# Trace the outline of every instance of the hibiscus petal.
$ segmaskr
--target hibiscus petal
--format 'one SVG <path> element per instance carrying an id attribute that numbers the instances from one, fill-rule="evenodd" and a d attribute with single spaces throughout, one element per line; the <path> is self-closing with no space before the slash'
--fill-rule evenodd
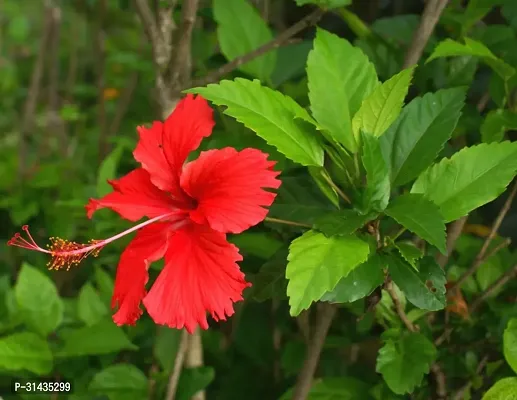
<path id="1" fill-rule="evenodd" d="M 132 171 L 118 180 L 109 181 L 114 191 L 105 196 L 101 199 L 90 199 L 86 206 L 88 218 L 92 218 L 94 212 L 102 208 L 109 208 L 118 213 L 124 218 L 131 221 L 136 221 L 145 216 L 151 218 L 168 213 L 174 210 L 174 203 L 167 193 L 160 190 L 151 183 L 148 172 L 141 168 Z"/>
<path id="2" fill-rule="evenodd" d="M 145 298 L 143 302 L 149 314 L 156 323 L 179 329 L 185 327 L 189 333 L 193 332 L 198 324 L 203 330 L 208 328 L 206 312 L 210 313 L 215 320 L 224 320 L 234 313 L 233 303 L 242 299 L 242 293 L 245 288 L 252 285 L 245 281 L 244 276 L 235 262 L 243 260 L 236 246 L 227 242 L 225 234 L 214 231 L 209 227 L 192 223 L 170 235 L 168 249 L 165 255 L 165 266 Z"/>
<path id="3" fill-rule="evenodd" d="M 151 263 L 158 260 L 163 257 L 167 248 L 167 242 L 168 236 L 171 231 L 171 223 L 155 223 L 145 227 L 138 231 L 135 237 L 122 253 L 117 269 L 114 292 L 112 299 L 112 309 L 118 306 L 118 310 L 113 316 L 113 321 L 118 325 L 122 325 L 126 324 L 133 325 L 143 313 L 139 305 L 146 294 L 145 286 L 148 280 L 148 268 Z"/>
<path id="4" fill-rule="evenodd" d="M 199 96 L 195 97 L 191 93 L 179 102 L 174 110 L 164 123 L 155 122 L 149 130 L 142 126 L 138 128 L 140 139 L 133 154 L 136 160 L 141 163 L 142 167 L 150 173 L 152 182 L 160 189 L 170 192 L 176 197 L 181 197 L 181 192 L 178 192 L 179 177 L 181 168 L 189 153 L 197 148 L 203 138 L 209 136 L 215 123 L 213 119 L 213 111 L 205 99 Z"/>
<path id="5" fill-rule="evenodd" d="M 184 168 L 181 178 L 181 186 L 190 196 L 197 200 L 199 206 L 190 213 L 191 219 L 199 223 L 207 222 L 213 229 L 222 232 L 239 233 L 262 221 L 267 214 L 268 210 L 263 208 L 271 205 L 277 195 L 262 188 L 278 188 L 281 182 L 276 178 L 279 172 L 273 170 L 274 162 L 267 160 L 267 154 L 255 149 L 248 148 L 238 152 L 232 148 L 225 148 L 220 150 L 213 150 L 202 152 L 198 159 L 187 164 Z"/>

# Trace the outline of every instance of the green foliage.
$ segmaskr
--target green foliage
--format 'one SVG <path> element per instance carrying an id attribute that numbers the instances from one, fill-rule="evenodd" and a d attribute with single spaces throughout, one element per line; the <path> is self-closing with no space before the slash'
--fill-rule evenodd
<path id="1" fill-rule="evenodd" d="M 357 141 L 352 132 L 352 117 L 360 109 L 362 101 L 378 86 L 377 74 L 374 67 L 360 49 L 353 47 L 350 43 L 327 31 L 318 28 L 313 50 L 309 54 L 307 62 L 308 87 L 312 113 L 321 128 L 334 140 L 342 145 L 351 152 L 356 152 L 358 147 Z"/>
<path id="2" fill-rule="evenodd" d="M 287 291 L 289 297 L 290 313 L 294 316 L 310 306 L 312 302 L 319 300 L 327 292 L 333 290 L 339 280 L 346 277 L 350 272 L 367 259 L 370 249 L 368 244 L 356 236 L 349 235 L 345 236 L 334 236 L 329 238 L 322 234 L 311 230 L 292 242 L 289 249 L 288 263 L 286 271 L 286 277 L 289 281 Z"/>
<path id="3" fill-rule="evenodd" d="M 398 117 L 402 109 L 413 75 L 415 67 L 411 67 L 400 72 L 392 77 L 374 90 L 363 102 L 360 108 L 353 118 L 352 123 L 354 136 L 357 140 L 360 131 L 366 132 L 378 137 L 382 135 Z"/>
<path id="4" fill-rule="evenodd" d="M 143 372 L 136 367 L 128 364 L 117 364 L 106 368 L 96 374 L 89 385 L 89 392 L 95 395 L 105 395 L 111 400 L 133 399 L 136 400 L 144 398 L 148 389 L 148 385 L 147 378 Z"/>
<path id="5" fill-rule="evenodd" d="M 43 250 L 50 235 L 80 243 L 111 237 L 137 224 L 122 220 L 116 212 L 99 213 L 90 221 L 83 210 L 87 201 L 113 191 L 108 182 L 140 166 L 131 156 L 138 139 L 136 126 L 148 126 L 165 114 L 188 86 L 209 85 L 190 89 L 213 103 L 215 128 L 187 158 L 194 161 L 200 152 L 226 147 L 259 149 L 275 161 L 281 185 L 265 219 L 239 235 L 227 233 L 227 240 L 239 249 L 238 266 L 251 286 L 242 292 L 243 299 L 227 309 L 227 322 L 208 316 L 209 330 L 200 330 L 204 365 L 191 366 L 191 354 L 183 354 L 185 330 L 156 325 L 145 309 L 135 326 L 117 326 L 113 320 L 112 300 L 120 255 L 136 232 L 109 243 L 96 258 L 90 257 L 68 271 L 45 271 L 49 254 L 7 246 L 0 251 L 0 392 L 4 398 L 24 398 L 8 394 L 13 378 L 72 380 L 75 392 L 69 400 L 165 399 L 176 372 L 180 372 L 174 399 L 187 400 L 203 389 L 207 400 L 290 400 L 308 356 L 308 344 L 329 326 L 307 400 L 390 400 L 438 398 L 441 389 L 451 398 L 479 399 L 512 399 L 517 391 L 515 279 L 508 279 L 517 264 L 515 203 L 500 213 L 509 192 L 500 196 L 517 173 L 516 121 L 517 109 L 517 3 L 513 0 L 448 1 L 416 64 L 403 70 L 422 18 L 424 2 L 385 0 L 365 7 L 349 0 L 216 0 L 209 2 L 179 2 L 171 11 L 170 2 L 104 2 L 36 2 L 32 8 L 17 0 L 0 1 L 2 44 L 0 52 L 0 218 L 4 243 L 26 223 Z M 187 271 L 210 274 L 199 281 L 204 292 L 219 272 L 198 266 Z M 149 292 L 165 263 L 151 263 L 145 290 Z M 440 389 L 440 373 L 426 377 L 435 363 L 447 378 Z M 468 214 L 467 224 L 449 224 L 446 250 L 446 224 Z M 503 217 L 494 237 L 490 233 L 498 215 Z M 325 321 L 326 309 L 335 311 L 332 321 Z M 185 356 L 181 371 L 174 367 Z M 182 300 L 172 305 L 181 312 Z"/>
<path id="6" fill-rule="evenodd" d="M 39 336 L 30 332 L 23 332 L 13 334 L 9 336 L 0 338 L 0 366 L 8 370 L 15 371 L 26 370 L 38 375 L 46 375 L 52 371 L 53 363 L 53 357 L 51 351 L 47 342 Z"/>
<path id="7" fill-rule="evenodd" d="M 505 378 L 498 381 L 484 394 L 482 400 L 510 400 L 515 397 L 515 393 L 517 393 L 517 378 L 513 377 Z"/>
<path id="8" fill-rule="evenodd" d="M 377 360 L 377 372 L 381 373 L 386 383 L 392 391 L 398 394 L 412 393 L 416 386 L 420 385 L 424 375 L 428 373 L 437 355 L 436 347 L 423 335 L 419 333 L 407 333 L 395 338 L 388 338 L 380 350 Z"/>
<path id="9" fill-rule="evenodd" d="M 463 149 L 450 158 L 446 158 L 431 167 L 418 177 L 411 190 L 412 193 L 421 193 L 440 207 L 445 223 L 458 219 L 494 199 L 501 194 L 517 173 L 517 143 L 503 142 L 501 143 L 482 144 Z"/>
<path id="10" fill-rule="evenodd" d="M 232 81 L 223 80 L 218 84 L 211 84 L 204 88 L 188 89 L 189 93 L 198 93 L 215 104 L 227 107 L 224 113 L 233 117 L 250 129 L 254 131 L 261 137 L 289 158 L 303 165 L 321 166 L 323 162 L 323 151 L 313 129 L 302 121 L 311 119 L 307 112 L 291 98 L 261 85 L 258 81 L 251 81 L 239 78 Z"/>
<path id="11" fill-rule="evenodd" d="M 368 210 L 372 209 L 378 211 L 383 211 L 388 204 L 390 196 L 390 191 L 391 187 L 389 170 L 387 161 L 383 155 L 379 140 L 371 134 L 361 131 L 362 148 L 361 159 L 366 172 L 366 178 L 367 182 L 366 189 L 364 194 L 363 203 L 364 208 Z"/>
<path id="12" fill-rule="evenodd" d="M 136 350 L 137 348 L 129 339 L 122 329 L 114 324 L 110 319 L 105 319 L 94 325 L 80 328 L 71 328 L 61 333 L 63 341 L 63 346 L 59 351 L 57 355 L 60 357 L 76 357 L 90 355 L 95 355 L 116 353 L 124 349 L 131 350 Z"/>
<path id="13" fill-rule="evenodd" d="M 373 292 L 373 290 L 382 284 L 384 280 L 383 268 L 386 261 L 380 254 L 372 254 L 369 259 L 350 271 L 348 275 L 340 280 L 334 288 L 334 289 L 324 294 L 321 300 L 330 302 L 339 303 L 353 302 L 367 296 Z"/>
<path id="14" fill-rule="evenodd" d="M 437 45 L 433 53 L 427 60 L 427 62 L 440 57 L 463 56 L 474 56 L 480 58 L 489 66 L 502 78 L 506 80 L 512 77 L 515 73 L 515 69 L 496 56 L 482 43 L 468 38 L 464 38 L 465 44 L 460 43 L 451 39 L 447 39 Z"/>
<path id="15" fill-rule="evenodd" d="M 273 39 L 273 35 L 266 23 L 261 17 L 258 12 L 250 3 L 245 0 L 214 0 L 213 5 L 214 17 L 217 23 L 217 36 L 222 53 L 231 61 L 233 59 L 250 52 Z M 251 75 L 264 81 L 269 81 L 274 70 L 276 59 L 276 51 L 271 51 L 256 59 L 244 64 L 239 67 L 242 71 Z"/>
<path id="16" fill-rule="evenodd" d="M 438 207 L 432 201 L 428 200 L 422 195 L 408 193 L 400 196 L 393 200 L 386 210 L 386 214 L 394 219 L 404 227 L 408 229 L 439 249 L 444 254 L 446 253 L 445 226 L 442 216 Z"/>
<path id="17" fill-rule="evenodd" d="M 517 373 L 517 318 L 513 318 L 509 321 L 504 333 L 503 337 L 504 349 L 504 355 L 506 360 L 513 370 Z"/>
<path id="18" fill-rule="evenodd" d="M 30 328 L 44 336 L 52 332 L 61 324 L 63 317 L 63 303 L 52 280 L 41 271 L 26 263 L 21 268 L 15 287 L 15 295 L 18 308 L 25 322 Z"/>
<path id="19" fill-rule="evenodd" d="M 445 292 L 445 286 L 446 280 L 444 272 L 431 257 L 426 257 L 421 260 L 418 266 L 418 270 L 416 270 L 403 260 L 396 256 L 390 256 L 388 260 L 388 270 L 393 280 L 404 293 L 408 300 L 417 307 L 428 310 L 434 311 L 443 309 L 446 305 Z"/>
<path id="20" fill-rule="evenodd" d="M 456 88 L 441 90 L 435 93 L 428 93 L 411 101 L 403 110 L 401 114 L 381 138 L 381 143 L 384 155 L 390 166 L 392 183 L 396 186 L 408 183 L 419 175 L 436 157 L 446 142 L 450 137 L 460 117 L 462 108 L 464 104 L 465 90 Z"/>
<path id="21" fill-rule="evenodd" d="M 301 6 L 307 4 L 313 4 L 317 5 L 321 7 L 330 8 L 334 8 L 343 7 L 351 4 L 352 0 L 295 0 L 297 5 Z"/>

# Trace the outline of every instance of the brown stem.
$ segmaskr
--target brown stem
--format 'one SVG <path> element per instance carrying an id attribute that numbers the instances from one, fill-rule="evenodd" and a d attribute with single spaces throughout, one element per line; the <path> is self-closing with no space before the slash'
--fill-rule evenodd
<path id="1" fill-rule="evenodd" d="M 172 372 L 170 376 L 167 389 L 166 400 L 174 400 L 179 380 L 184 363 L 189 341 L 189 335 L 184 329 L 181 334 L 180 343 L 176 355 Z"/>
<path id="2" fill-rule="evenodd" d="M 447 242 L 446 247 L 447 253 L 446 255 L 438 254 L 437 258 L 437 262 L 443 269 L 448 261 L 454 249 L 456 242 L 460 236 L 463 230 L 465 224 L 467 220 L 468 216 L 466 216 L 455 221 L 449 225 L 447 235 Z"/>
<path id="3" fill-rule="evenodd" d="M 390 279 L 385 286 L 385 290 L 387 291 L 391 298 L 394 304 L 396 312 L 401 320 L 410 332 L 418 332 L 419 330 L 418 326 L 414 325 L 409 319 L 405 312 L 403 307 L 400 301 L 393 285 L 392 281 Z"/>
<path id="4" fill-rule="evenodd" d="M 104 26 L 107 7 L 107 0 L 100 0 L 98 3 L 98 11 L 95 35 L 94 40 L 94 50 L 96 63 L 97 85 L 97 108 L 97 124 L 99 131 L 99 135 L 98 150 L 99 160 L 103 160 L 107 154 L 108 150 L 108 144 L 106 132 L 107 124 L 105 102 L 104 94 L 105 88 L 105 59 L 106 55 L 105 48 L 105 37 Z"/>
<path id="5" fill-rule="evenodd" d="M 193 87 L 203 86 L 218 81 L 220 78 L 236 69 L 242 65 L 264 54 L 273 49 L 278 47 L 283 43 L 306 28 L 318 22 L 325 12 L 323 9 L 318 9 L 313 12 L 277 36 L 277 37 L 261 46 L 255 50 L 242 56 L 236 58 L 230 62 L 211 72 L 201 79 L 195 80 L 187 87 L 182 87 L 183 90 Z"/>
<path id="6" fill-rule="evenodd" d="M 333 319 L 337 311 L 337 307 L 333 304 L 327 303 L 320 303 L 317 307 L 317 320 L 313 335 L 307 350 L 307 355 L 301 370 L 298 376 L 296 386 L 295 384 L 292 400 L 306 400 L 311 388 L 313 379 L 319 360 L 322 349 L 329 329 Z"/>
<path id="7" fill-rule="evenodd" d="M 172 87 L 180 87 L 182 83 L 190 79 L 192 68 L 192 64 L 191 45 L 193 28 L 196 20 L 196 16 L 199 5 L 199 0 L 187 0 L 183 2 L 182 9 L 182 20 L 179 33 L 174 61 L 172 68 L 171 79 Z"/>
<path id="8" fill-rule="evenodd" d="M 194 368 L 202 366 L 204 362 L 203 357 L 203 350 L 201 334 L 199 329 L 196 329 L 194 333 L 189 336 L 189 340 L 186 355 L 185 366 L 189 368 Z M 205 400 L 205 393 L 203 389 L 190 398 L 193 400 Z"/>
<path id="9" fill-rule="evenodd" d="M 437 400 L 445 399 L 447 396 L 447 392 L 446 377 L 443 371 L 439 365 L 440 364 L 434 363 L 431 367 L 431 371 L 433 374 L 435 379 L 436 385 L 436 390 Z"/>
<path id="10" fill-rule="evenodd" d="M 310 343 L 311 334 L 310 313 L 310 308 L 306 310 L 303 310 L 296 318 L 296 322 L 304 340 L 307 345 Z"/>
<path id="11" fill-rule="evenodd" d="M 307 224 L 291 221 L 280 219 L 270 217 L 266 217 L 265 220 L 267 222 L 278 223 L 287 225 L 303 227 L 310 228 L 313 226 Z"/>
<path id="12" fill-rule="evenodd" d="M 406 54 L 405 60 L 403 66 L 403 70 L 415 64 L 417 64 L 420 59 L 432 33 L 444 9 L 448 2 L 448 0 L 428 0 L 426 6 L 422 15 L 420 23 L 413 37 L 412 42 Z"/>
<path id="13" fill-rule="evenodd" d="M 513 187 L 508 197 L 500 211 L 494 223 L 491 228 L 491 230 L 478 254 L 477 255 L 472 265 L 457 281 L 451 289 L 451 290 L 462 285 L 467 279 L 477 271 L 484 261 L 503 248 L 508 246 L 511 240 L 507 239 L 496 247 L 488 254 L 486 254 L 490 244 L 496 235 L 498 230 L 510 208 L 513 201 L 517 193 L 517 181 Z"/>
<path id="14" fill-rule="evenodd" d="M 510 239 L 505 239 L 504 241 L 495 247 L 487 254 L 482 253 L 482 256 L 480 252 L 469 269 L 463 273 L 460 277 L 448 291 L 451 292 L 456 289 L 460 288 L 463 283 L 478 270 L 485 261 L 490 258 L 502 249 L 508 247 L 511 241 Z"/>
<path id="15" fill-rule="evenodd" d="M 510 269 L 504 273 L 501 277 L 487 288 L 472 304 L 470 310 L 473 314 L 481 304 L 495 292 L 506 284 L 512 278 L 517 275 L 517 264 Z"/>
<path id="16" fill-rule="evenodd" d="M 470 389 L 473 383 L 472 379 L 471 379 L 454 394 L 451 398 L 451 400 L 460 400 L 464 399 L 464 396 L 466 392 Z M 476 370 L 476 375 L 479 375 L 488 362 L 488 356 L 485 356 L 480 362 L 477 367 Z"/>
<path id="17" fill-rule="evenodd" d="M 26 172 L 26 168 L 28 163 L 27 156 L 27 135 L 33 128 L 36 109 L 41 88 L 42 80 L 45 65 L 45 58 L 51 37 L 52 33 L 53 19 L 53 10 L 51 0 L 45 0 L 44 27 L 38 52 L 33 68 L 29 87 L 23 110 L 22 122 L 20 130 L 18 153 L 18 160 L 19 164 L 18 168 L 19 178 L 22 179 Z"/>
<path id="18" fill-rule="evenodd" d="M 61 15 L 61 9 L 56 4 L 51 7 L 52 13 L 52 33 L 49 41 L 48 58 L 48 97 L 47 126 L 48 134 L 54 134 L 59 137 L 61 154 L 66 155 L 67 139 L 63 122 L 59 114 L 60 103 L 59 94 L 59 55 L 60 33 L 61 24 L 62 20 Z"/>

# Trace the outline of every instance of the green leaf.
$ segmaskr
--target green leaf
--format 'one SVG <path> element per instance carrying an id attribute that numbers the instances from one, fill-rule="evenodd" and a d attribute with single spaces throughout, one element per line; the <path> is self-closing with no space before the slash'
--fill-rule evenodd
<path id="1" fill-rule="evenodd" d="M 86 325 L 91 326 L 99 322 L 102 318 L 108 314 L 108 309 L 93 286 L 89 283 L 86 283 L 81 289 L 78 298 L 78 304 L 77 308 L 78 316 Z"/>
<path id="2" fill-rule="evenodd" d="M 200 367 L 183 369 L 178 385 L 178 400 L 188 400 L 194 397 L 195 394 L 204 389 L 215 379 L 215 371 L 213 367 L 204 366 Z"/>
<path id="3" fill-rule="evenodd" d="M 397 221 L 401 225 L 422 238 L 432 245 L 436 246 L 442 254 L 446 254 L 446 239 L 445 224 L 439 208 L 431 201 L 427 199 L 422 195 L 408 193 L 397 197 L 391 202 L 385 212 L 389 216 Z"/>
<path id="4" fill-rule="evenodd" d="M 242 253 L 246 253 L 263 259 L 268 259 L 274 255 L 283 245 L 283 242 L 269 234 L 262 232 L 245 232 L 231 237 L 229 241 L 234 244 L 240 249 Z"/>
<path id="5" fill-rule="evenodd" d="M 411 101 L 403 110 L 399 118 L 395 121 L 381 138 L 381 147 L 391 170 L 391 180 L 395 186 L 403 185 L 415 178 L 432 163 L 444 145 L 449 139 L 460 117 L 465 97 L 465 90 L 460 88 L 439 90 L 435 93 L 428 93 Z"/>
<path id="6" fill-rule="evenodd" d="M 517 114 L 512 113 L 508 110 L 496 109 L 498 110 L 491 110 L 487 115 L 480 128 L 482 140 L 484 143 L 498 142 L 502 141 L 507 130 L 513 130 L 517 129 Z"/>
<path id="7" fill-rule="evenodd" d="M 399 242 L 393 243 L 401 255 L 413 268 L 418 269 L 417 264 L 417 260 L 423 257 L 424 253 L 411 242 L 407 241 L 403 242 Z"/>
<path id="8" fill-rule="evenodd" d="M 509 377 L 498 380 L 483 396 L 481 400 L 515 400 L 517 391 L 517 377 Z"/>
<path id="9" fill-rule="evenodd" d="M 327 301 L 333 303 L 340 303 L 353 302 L 369 295 L 380 285 L 384 282 L 384 275 L 383 268 L 385 263 L 381 255 L 374 252 L 367 261 L 361 264 L 350 272 L 347 276 L 339 281 L 333 290 L 324 294 L 320 301 Z"/>
<path id="10" fill-rule="evenodd" d="M 183 331 L 178 329 L 173 329 L 166 326 L 159 326 L 153 348 L 153 354 L 166 374 L 170 374 L 172 371 L 174 366 L 174 362 L 176 358 L 177 351 L 180 345 L 181 337 Z"/>
<path id="11" fill-rule="evenodd" d="M 453 155 L 450 159 L 446 158 L 433 165 L 417 178 L 411 190 L 412 193 L 421 193 L 440 207 L 445 222 L 453 221 L 466 215 L 473 210 L 497 198 L 512 180 L 517 172 L 517 143 L 507 142 L 482 144 L 463 149 Z"/>
<path id="12" fill-rule="evenodd" d="M 49 277 L 39 270 L 24 262 L 20 271 L 15 287 L 15 297 L 20 311 L 25 322 L 30 328 L 44 336 L 56 330 L 63 320 L 64 306 L 62 301 L 58 294 L 55 284 Z"/>
<path id="13" fill-rule="evenodd" d="M 89 392 L 95 395 L 106 395 L 111 400 L 141 400 L 147 396 L 148 388 L 148 380 L 145 374 L 138 368 L 130 364 L 118 364 L 110 366 L 95 374 L 88 388 Z"/>
<path id="14" fill-rule="evenodd" d="M 251 289 L 251 294 L 256 301 L 262 302 L 271 298 L 284 300 L 286 295 L 287 282 L 285 278 L 285 274 L 287 262 L 287 257 L 288 253 L 286 248 L 282 248 L 260 268 L 259 272 L 253 277 L 252 281 L 253 285 Z"/>
<path id="15" fill-rule="evenodd" d="M 114 288 L 114 281 L 110 274 L 105 271 L 102 267 L 96 265 L 94 273 L 95 282 L 98 288 L 99 288 L 99 292 L 100 296 L 105 304 L 111 306 L 111 300 Z"/>
<path id="16" fill-rule="evenodd" d="M 48 374 L 52 371 L 53 363 L 53 359 L 51 351 L 47 342 L 34 333 L 28 332 L 16 333 L 0 339 L 0 367 L 13 371 L 26 370 L 38 375 L 44 375 Z"/>
<path id="17" fill-rule="evenodd" d="M 309 54 L 307 65 L 309 96 L 313 115 L 323 130 L 334 140 L 344 145 L 350 152 L 355 153 L 359 147 L 352 131 L 352 116 L 359 110 L 362 102 L 379 84 L 374 66 L 360 49 L 352 46 L 348 41 L 322 29 L 318 29 L 314 43 L 314 47 Z"/>
<path id="18" fill-rule="evenodd" d="M 362 215 L 353 210 L 347 209 L 326 214 L 315 221 L 314 228 L 322 232 L 329 237 L 337 235 L 348 235 L 352 234 L 357 230 L 376 217 L 376 214 L 366 214 Z"/>
<path id="19" fill-rule="evenodd" d="M 326 199 L 321 193 L 312 180 L 308 179 L 306 175 L 295 177 L 286 176 L 282 178 L 282 184 L 279 189 L 277 197 L 269 210 L 268 216 L 310 225 L 314 223 L 316 219 L 332 211 L 336 210 Z"/>
<path id="20" fill-rule="evenodd" d="M 214 17 L 217 23 L 217 35 L 219 44 L 222 52 L 229 61 L 255 50 L 262 45 L 272 40 L 273 36 L 267 24 L 261 17 L 257 10 L 247 0 L 213 0 L 213 9 Z M 264 81 L 269 81 L 275 66 L 276 60 L 276 51 L 273 50 L 238 67 L 240 70 Z"/>
<path id="21" fill-rule="evenodd" d="M 194 88 L 186 91 L 190 93 L 198 93 L 215 104 L 227 107 L 224 113 L 233 117 L 256 133 L 288 158 L 303 165 L 323 166 L 323 150 L 314 129 L 302 120 L 312 120 L 307 112 L 291 98 L 279 92 L 263 86 L 256 80 L 252 81 L 236 77 L 234 81 L 224 80 L 217 84 L 211 84 L 206 87 Z"/>
<path id="22" fill-rule="evenodd" d="M 340 377 L 328 377 L 316 379 L 310 389 L 307 400 L 355 400 L 359 399 L 364 400 L 370 399 L 369 393 L 369 385 L 353 377 L 342 376 Z M 293 397 L 293 389 L 290 389 L 282 395 L 279 400 L 291 400 Z"/>
<path id="23" fill-rule="evenodd" d="M 364 206 L 367 210 L 372 209 L 379 211 L 383 211 L 388 204 L 390 196 L 391 185 L 390 184 L 390 175 L 388 165 L 381 148 L 379 140 L 371 134 L 365 132 L 361 132 L 362 150 L 361 159 L 366 172 L 367 183 L 363 198 Z"/>
<path id="24" fill-rule="evenodd" d="M 363 102 L 359 110 L 354 116 L 352 122 L 354 136 L 358 141 L 360 131 L 366 132 L 378 137 L 382 135 L 396 119 L 401 112 L 414 72 L 415 66 L 399 72 L 374 90 Z"/>
<path id="25" fill-rule="evenodd" d="M 327 292 L 333 290 L 339 280 L 345 277 L 355 268 L 367 259 L 370 249 L 368 244 L 355 236 L 334 236 L 330 238 L 321 233 L 310 230 L 291 243 L 286 272 L 286 277 L 289 281 L 287 289 L 287 294 L 289 298 L 290 312 L 292 316 L 296 316 L 303 310 L 308 308 L 313 301 L 317 301 Z"/>
<path id="26" fill-rule="evenodd" d="M 136 350 L 137 348 L 129 339 L 122 328 L 117 326 L 111 319 L 104 320 L 93 326 L 89 326 L 77 329 L 71 329 L 63 332 L 62 335 L 64 342 L 63 348 L 59 351 L 58 356 L 63 357 L 68 357 L 116 353 L 122 350 Z"/>
<path id="27" fill-rule="evenodd" d="M 456 56 L 472 56 L 479 57 L 499 75 L 502 79 L 507 80 L 515 74 L 515 69 L 502 60 L 497 57 L 482 43 L 468 38 L 464 38 L 465 44 L 460 43 L 451 39 L 446 39 L 439 43 L 431 55 L 426 61 L 426 63 L 437 58 Z"/>
<path id="28" fill-rule="evenodd" d="M 379 351 L 377 362 L 376 371 L 381 373 L 387 385 L 394 393 L 399 394 L 412 393 L 415 388 L 420 385 L 425 374 L 429 372 L 430 368 L 437 356 L 437 351 L 433 343 L 420 333 L 406 333 L 405 335 L 395 340 L 390 338 Z"/>
<path id="29" fill-rule="evenodd" d="M 507 362 L 513 370 L 517 373 L 517 318 L 510 319 L 506 328 L 504 332 L 503 338 L 504 350 L 504 355 Z"/>
<path id="30" fill-rule="evenodd" d="M 117 168 L 124 150 L 126 146 L 121 146 L 119 145 L 103 160 L 99 168 L 97 182 L 97 196 L 101 198 L 113 190 L 111 186 L 107 181 L 116 177 Z"/>
<path id="31" fill-rule="evenodd" d="M 445 289 L 446 280 L 444 272 L 437 264 L 432 257 L 424 257 L 420 262 L 418 271 L 413 268 L 407 263 L 394 255 L 389 258 L 388 270 L 393 280 L 404 293 L 408 300 L 417 307 L 432 311 L 442 310 L 446 306 Z"/>

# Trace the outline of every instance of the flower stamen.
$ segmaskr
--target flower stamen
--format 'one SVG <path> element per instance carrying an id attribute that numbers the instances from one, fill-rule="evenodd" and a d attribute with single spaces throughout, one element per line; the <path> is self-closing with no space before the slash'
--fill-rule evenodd
<path id="1" fill-rule="evenodd" d="M 92 239 L 88 243 L 83 244 L 55 237 L 50 237 L 50 243 L 47 247 L 47 249 L 43 248 L 37 244 L 30 233 L 27 225 L 22 226 L 22 230 L 27 234 L 28 239 L 22 237 L 20 233 L 16 233 L 7 243 L 9 245 L 48 254 L 52 257 L 47 265 L 50 270 L 57 270 L 65 268 L 68 270 L 73 266 L 77 265 L 87 257 L 91 255 L 97 257 L 102 248 L 108 244 L 126 235 L 158 221 L 172 216 L 177 213 L 169 213 L 148 220 L 107 239 L 101 240 Z M 178 217 L 170 222 L 175 222 L 177 227 L 183 223 L 183 218 Z"/>

